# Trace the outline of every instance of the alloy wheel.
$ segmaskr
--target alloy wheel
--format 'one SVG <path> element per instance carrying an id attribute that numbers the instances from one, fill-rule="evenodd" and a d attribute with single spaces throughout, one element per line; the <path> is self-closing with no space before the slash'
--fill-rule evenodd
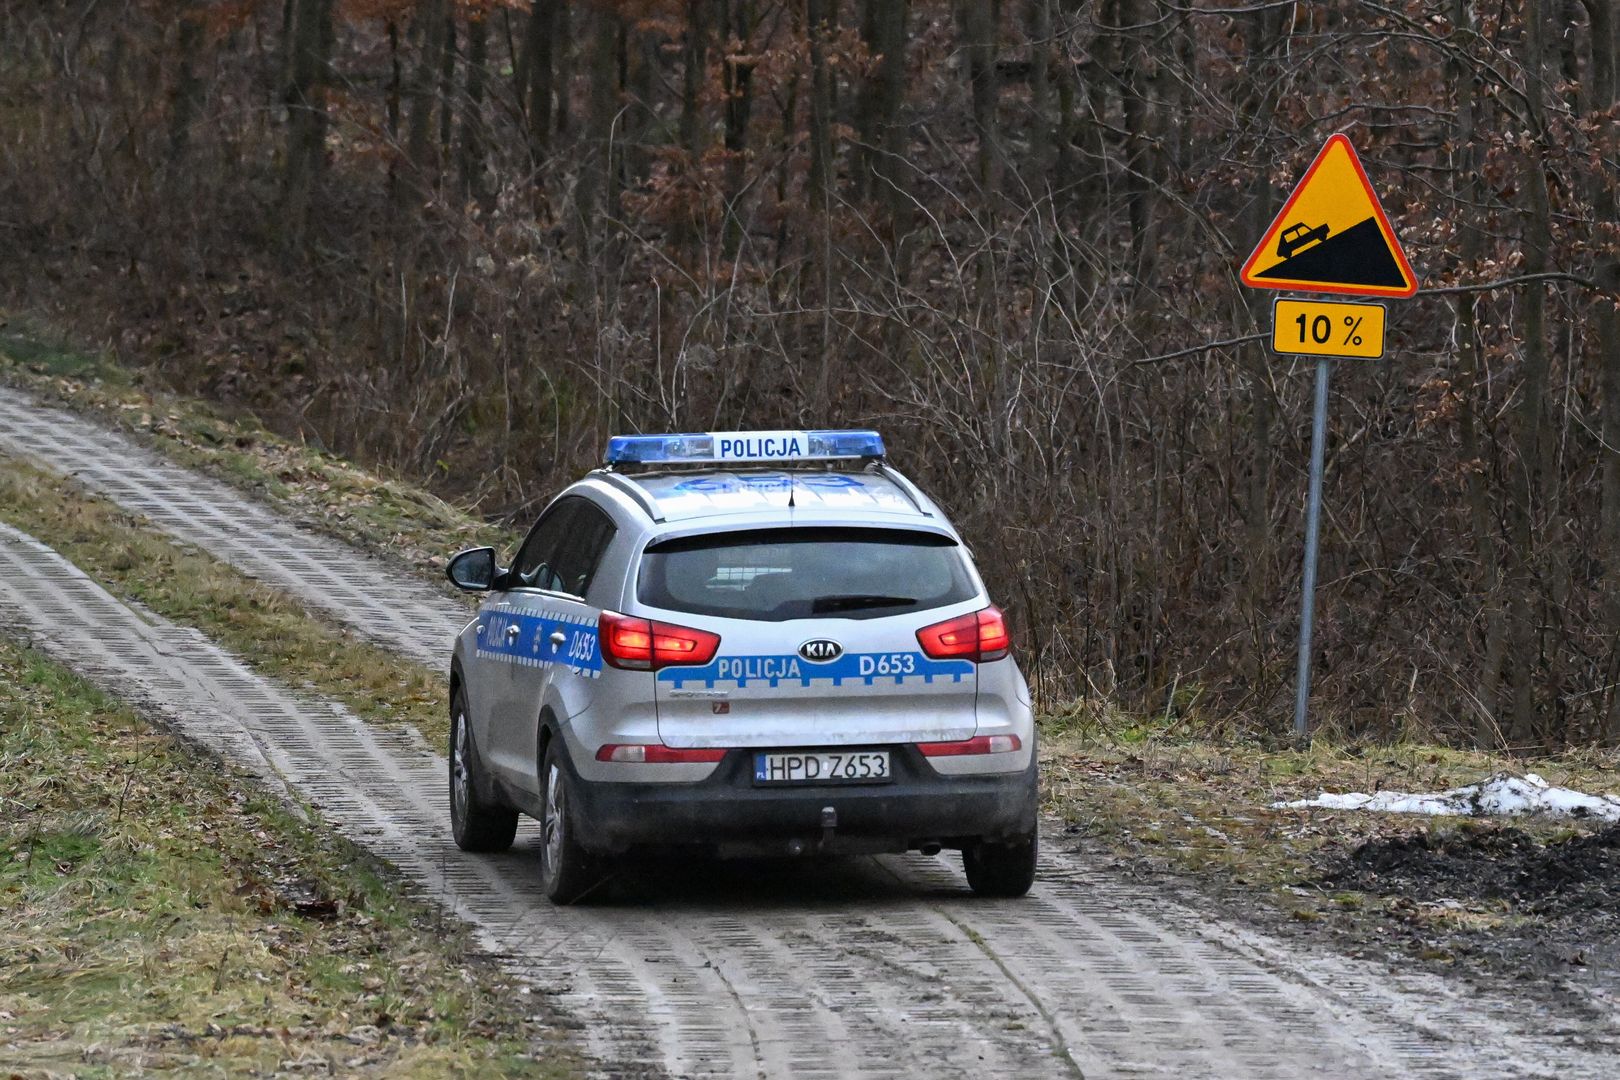
<path id="1" fill-rule="evenodd" d="M 465 715 L 458 714 L 455 719 L 455 737 L 453 742 L 451 764 L 453 809 L 458 820 L 466 821 L 470 797 L 470 777 L 468 736 Z"/>
<path id="2" fill-rule="evenodd" d="M 547 876 L 555 876 L 562 860 L 565 824 L 565 799 L 560 771 L 556 764 L 551 764 L 547 778 L 545 805 L 542 826 Z"/>

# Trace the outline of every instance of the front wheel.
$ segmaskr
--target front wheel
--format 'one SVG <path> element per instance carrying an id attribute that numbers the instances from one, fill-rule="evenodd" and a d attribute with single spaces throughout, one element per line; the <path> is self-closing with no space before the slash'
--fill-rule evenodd
<path id="1" fill-rule="evenodd" d="M 480 781 L 478 758 L 472 744 L 463 694 L 458 690 L 452 699 L 449 768 L 450 807 L 453 838 L 460 849 L 472 852 L 502 852 L 512 846 L 518 822 L 518 811 L 484 802 L 479 795 Z"/>
<path id="2" fill-rule="evenodd" d="M 1025 895 L 1034 883 L 1038 853 L 1038 840 L 1036 832 L 1032 832 L 1008 842 L 978 842 L 963 849 L 963 865 L 968 882 L 975 894 L 987 897 L 1015 898 Z"/>
<path id="3" fill-rule="evenodd" d="M 542 827 L 541 877 L 543 891 L 555 905 L 568 905 L 577 901 L 599 881 L 599 874 L 594 861 L 578 842 L 577 816 L 574 812 L 571 785 L 560 755 L 566 752 L 559 738 L 551 741 L 543 755 L 542 774 L 544 789 Z"/>

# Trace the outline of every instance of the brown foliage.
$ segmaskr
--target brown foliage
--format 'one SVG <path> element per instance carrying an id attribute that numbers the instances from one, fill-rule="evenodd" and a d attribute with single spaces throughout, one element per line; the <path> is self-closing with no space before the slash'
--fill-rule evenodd
<path id="1" fill-rule="evenodd" d="M 1236 287 L 1234 268 L 1265 218 L 1330 131 L 1350 130 L 1429 291 L 1395 310 L 1389 361 L 1342 365 L 1333 406 L 1320 626 L 1319 707 L 1348 728 L 1381 732 L 1403 726 L 1553 745 L 1615 736 L 1620 728 L 1620 544 L 1598 522 L 1620 521 L 1619 388 L 1608 348 L 1617 166 L 1612 5 L 1467 7 L 1452 0 L 1231 10 L 1133 0 L 1001 4 L 999 22 L 923 0 L 906 5 L 902 77 L 880 86 L 884 0 L 819 3 L 824 81 L 815 81 L 804 4 L 748 0 L 616 3 L 421 3 L 339 0 L 319 76 L 325 127 L 304 221 L 286 213 L 288 43 L 282 4 L 194 5 L 222 29 L 189 42 L 188 89 L 179 93 L 181 37 L 157 10 L 30 4 L 3 8 L 8 140 L 0 148 L 5 292 L 104 338 L 178 387 L 235 402 L 333 449 L 392 465 L 501 514 L 520 515 L 591 463 L 612 431 L 874 424 L 960 521 L 1020 632 L 1045 699 L 1104 692 L 1155 704 L 1193 685 L 1269 730 L 1280 726 L 1290 683 L 1309 388 L 1305 370 L 1247 344 L 1187 353 L 1189 346 L 1257 334 L 1270 306 Z M 810 198 L 815 103 L 825 96 L 826 205 Z M 482 65 L 471 64 L 467 18 L 489 29 Z M 406 154 L 401 98 L 435 114 L 411 117 L 416 151 Z M 172 115 L 183 103 L 186 137 L 166 156 Z"/>

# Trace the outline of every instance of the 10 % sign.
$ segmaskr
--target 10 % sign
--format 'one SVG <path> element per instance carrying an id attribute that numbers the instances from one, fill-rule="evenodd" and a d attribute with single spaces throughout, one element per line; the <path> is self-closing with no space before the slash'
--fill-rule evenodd
<path id="1" fill-rule="evenodd" d="M 1272 347 L 1277 353 L 1376 359 L 1383 357 L 1387 314 L 1384 305 L 1293 299 L 1277 299 L 1274 304 Z"/>

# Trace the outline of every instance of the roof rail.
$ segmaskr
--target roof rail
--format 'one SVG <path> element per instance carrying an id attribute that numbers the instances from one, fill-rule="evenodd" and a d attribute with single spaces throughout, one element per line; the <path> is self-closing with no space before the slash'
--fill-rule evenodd
<path id="1" fill-rule="evenodd" d="M 593 474 L 619 490 L 638 504 L 654 523 L 663 523 L 665 518 L 659 507 L 646 490 L 626 476 L 608 469 L 596 469 Z"/>
<path id="2" fill-rule="evenodd" d="M 928 501 L 919 488 L 898 470 L 885 462 L 879 461 L 872 466 L 877 472 L 890 480 L 912 503 L 921 515 L 928 517 L 935 517 Z"/>

